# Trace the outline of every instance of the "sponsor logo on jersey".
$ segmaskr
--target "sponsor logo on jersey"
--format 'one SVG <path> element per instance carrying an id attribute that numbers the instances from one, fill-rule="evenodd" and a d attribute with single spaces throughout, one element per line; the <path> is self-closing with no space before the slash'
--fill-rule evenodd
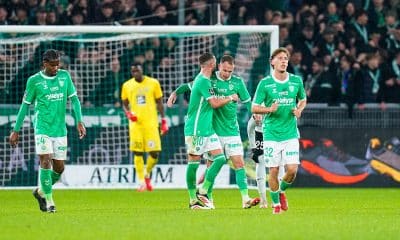
<path id="1" fill-rule="evenodd" d="M 59 87 L 57 86 L 53 86 L 55 87 L 51 87 L 50 90 L 51 91 L 58 91 L 59 89 Z"/>
<path id="2" fill-rule="evenodd" d="M 278 93 L 280 94 L 278 95 L 283 96 L 287 96 L 289 92 L 287 91 L 282 91 Z"/>
<path id="3" fill-rule="evenodd" d="M 215 95 L 214 89 L 212 88 L 208 89 L 208 90 L 211 95 Z"/>
<path id="4" fill-rule="evenodd" d="M 45 96 L 47 100 L 54 101 L 56 101 L 63 100 L 64 96 L 64 93 L 50 93 L 52 94 L 48 94 Z"/>
<path id="5" fill-rule="evenodd" d="M 275 100 L 279 105 L 292 105 L 294 103 L 294 99 L 292 98 L 279 98 Z"/>
<path id="6" fill-rule="evenodd" d="M 289 91 L 292 92 L 294 91 L 294 86 L 289 86 Z"/>

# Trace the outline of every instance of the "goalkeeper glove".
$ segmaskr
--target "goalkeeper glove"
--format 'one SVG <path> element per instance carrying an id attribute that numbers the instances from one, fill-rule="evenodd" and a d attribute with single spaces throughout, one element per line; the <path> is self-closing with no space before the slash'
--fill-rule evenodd
<path id="1" fill-rule="evenodd" d="M 125 111 L 125 114 L 128 119 L 133 122 L 136 122 L 137 120 L 137 116 L 133 113 L 129 111 Z"/>
<path id="2" fill-rule="evenodd" d="M 167 122 L 165 118 L 162 118 L 161 121 L 161 126 L 160 131 L 161 129 L 161 135 L 163 135 L 167 133 L 169 129 Z"/>

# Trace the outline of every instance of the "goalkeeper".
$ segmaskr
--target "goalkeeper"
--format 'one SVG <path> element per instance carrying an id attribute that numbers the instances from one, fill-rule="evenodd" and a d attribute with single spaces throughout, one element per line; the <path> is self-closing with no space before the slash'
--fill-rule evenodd
<path id="1" fill-rule="evenodd" d="M 34 117 L 35 149 L 40 161 L 40 188 L 36 188 L 33 193 L 39 204 L 40 210 L 52 213 L 56 212 L 52 194 L 52 185 L 59 180 L 64 169 L 64 164 L 67 154 L 67 133 L 65 117 L 67 104 L 67 100 L 70 98 L 75 115 L 79 137 L 81 140 L 87 133 L 82 121 L 81 107 L 75 87 L 68 72 L 60 69 L 60 56 L 57 50 L 49 49 L 43 55 L 43 70 L 33 75 L 28 79 L 23 101 L 18 113 L 16 123 L 10 137 L 10 144 L 14 147 L 18 144 L 19 132 L 23 123 L 25 116 L 29 110 L 29 105 L 34 103 Z"/>
<path id="2" fill-rule="evenodd" d="M 243 147 L 240 135 L 237 119 L 237 103 L 233 101 L 219 108 L 214 109 L 212 123 L 216 133 L 218 136 L 226 156 L 229 157 L 233 164 L 235 171 L 236 182 L 242 197 L 242 204 L 243 208 L 249 208 L 258 204 L 259 202 L 259 198 L 250 198 L 248 194 L 247 178 L 244 167 L 243 151 Z M 234 58 L 229 55 L 224 55 L 221 59 L 216 73 L 211 76 L 211 80 L 214 92 L 217 97 L 222 98 L 227 97 L 233 94 L 237 94 L 242 103 L 246 104 L 247 109 L 250 111 L 251 103 L 251 98 L 246 88 L 242 78 L 232 74 L 234 67 Z M 188 83 L 182 85 L 172 93 L 168 100 L 167 104 L 170 108 L 175 101 L 177 94 L 180 94 L 190 90 L 193 83 Z M 213 204 L 212 187 L 210 187 L 207 194 Z"/>
<path id="3" fill-rule="evenodd" d="M 131 67 L 131 72 L 132 78 L 126 81 L 122 87 L 121 96 L 124 112 L 129 121 L 130 150 L 134 153 L 134 165 L 138 177 L 139 185 L 137 190 L 140 192 L 147 190 L 152 192 L 153 188 L 151 182 L 150 175 L 152 170 L 157 163 L 159 154 L 161 150 L 160 131 L 162 135 L 168 133 L 168 126 L 165 118 L 162 100 L 163 94 L 158 79 L 143 75 L 142 65 L 138 63 L 134 63 Z M 146 169 L 144 169 L 144 153 L 147 153 L 146 165 Z M 161 126 L 159 130 L 159 121 L 158 112 L 161 116 Z"/>

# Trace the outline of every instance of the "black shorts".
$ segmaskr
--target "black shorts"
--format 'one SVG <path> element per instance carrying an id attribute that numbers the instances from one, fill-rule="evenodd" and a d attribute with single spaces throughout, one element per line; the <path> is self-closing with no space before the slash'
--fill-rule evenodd
<path id="1" fill-rule="evenodd" d="M 252 149 L 251 148 L 252 154 L 252 158 L 257 164 L 259 161 L 259 156 L 263 155 L 263 133 L 261 132 L 255 131 L 255 143 L 256 147 Z"/>

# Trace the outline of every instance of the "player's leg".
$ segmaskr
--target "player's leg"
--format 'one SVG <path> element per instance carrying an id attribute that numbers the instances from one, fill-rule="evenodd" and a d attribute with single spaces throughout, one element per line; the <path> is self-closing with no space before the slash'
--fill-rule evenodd
<path id="1" fill-rule="evenodd" d="M 67 136 L 63 136 L 65 137 L 60 137 L 52 138 L 52 140 L 54 148 L 54 152 L 52 162 L 52 172 L 51 176 L 52 180 L 52 185 L 53 185 L 60 179 L 62 174 L 64 171 L 64 162 L 67 158 L 67 148 L 68 150 L 67 141 Z"/>
<path id="2" fill-rule="evenodd" d="M 51 205 L 53 203 L 52 192 L 52 181 L 51 177 L 52 169 L 52 164 L 51 160 L 53 155 L 53 144 L 49 136 L 43 135 L 35 135 L 35 151 L 39 158 L 40 165 L 39 174 L 39 178 L 40 186 L 33 191 L 34 196 L 37 200 L 39 204 L 40 211 L 47 211 L 47 204 Z"/>
<path id="3" fill-rule="evenodd" d="M 266 194 L 266 168 L 264 159 L 262 155 L 260 156 L 259 154 L 258 158 L 258 162 L 256 164 L 256 174 L 257 188 L 259 193 L 260 199 L 260 208 L 267 208 L 268 204 Z"/>
<path id="4" fill-rule="evenodd" d="M 130 151 L 132 151 L 134 156 L 133 157 L 133 162 L 135 167 L 135 171 L 137 176 L 138 182 L 138 191 L 141 192 L 146 190 L 146 187 L 144 179 L 144 174 L 145 176 L 144 169 L 144 144 L 143 129 L 139 127 L 138 127 L 132 123 L 129 124 L 130 148 Z"/>
<path id="5" fill-rule="evenodd" d="M 199 137 L 189 136 L 185 136 L 185 143 L 187 148 L 188 158 L 188 162 L 186 170 L 186 182 L 189 195 L 189 209 L 210 209 L 206 206 L 202 202 L 197 199 L 196 190 L 196 178 L 197 170 L 199 166 L 203 149 L 202 148 L 202 141 Z"/>
<path id="6" fill-rule="evenodd" d="M 207 195 L 208 189 L 214 184 L 216 176 L 217 176 L 220 171 L 222 167 L 226 162 L 226 158 L 222 150 L 221 144 L 216 134 L 214 134 L 209 137 L 206 138 L 205 142 L 206 146 L 205 147 L 207 152 L 210 154 L 213 161 L 206 174 L 204 183 L 203 184 L 199 189 L 199 193 L 202 195 Z"/>
<path id="7" fill-rule="evenodd" d="M 269 167 L 269 178 L 268 182 L 269 184 L 270 194 L 272 201 L 273 213 L 278 215 L 281 211 L 281 207 L 279 197 L 279 181 L 278 177 L 279 171 L 279 166 L 281 165 L 282 157 L 283 146 L 280 142 L 270 141 L 264 141 L 264 159 L 267 167 Z"/>
<path id="8" fill-rule="evenodd" d="M 161 150 L 161 144 L 159 132 L 158 128 L 149 128 L 151 129 L 147 129 L 144 133 L 144 144 L 145 152 L 148 152 L 146 163 L 145 184 L 148 191 L 152 191 L 153 187 L 151 183 L 151 173 L 153 168 L 154 168 L 158 161 L 159 154 Z"/>
<path id="9" fill-rule="evenodd" d="M 286 189 L 289 188 L 294 181 L 297 173 L 299 163 L 299 143 L 298 139 L 291 139 L 285 143 L 286 145 L 282 153 L 284 159 L 286 171 L 285 175 L 284 175 L 280 184 L 280 202 L 282 210 L 288 210 L 288 203 L 287 198 L 285 192 Z"/>

